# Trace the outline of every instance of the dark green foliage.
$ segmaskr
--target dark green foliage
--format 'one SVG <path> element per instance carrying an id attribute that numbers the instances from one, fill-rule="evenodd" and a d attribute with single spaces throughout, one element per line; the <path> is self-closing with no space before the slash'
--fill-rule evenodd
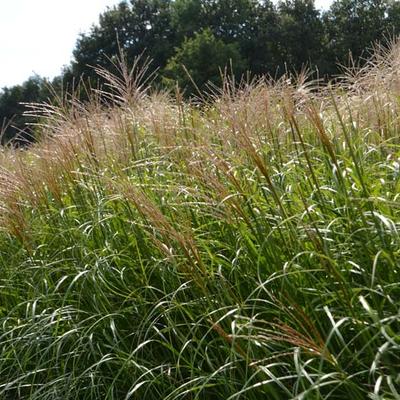
<path id="1" fill-rule="evenodd" d="M 165 66 L 169 57 L 173 54 L 175 43 L 175 34 L 172 28 L 170 6 L 170 0 L 132 0 L 130 4 L 123 2 L 102 14 L 98 25 L 94 26 L 89 34 L 81 35 L 77 42 L 74 52 L 74 60 L 72 64 L 72 72 L 75 77 L 84 74 L 89 77 L 96 79 L 92 66 L 103 66 L 108 68 L 111 66 L 110 59 L 122 50 L 130 60 L 145 52 L 153 61 L 154 68 L 161 68 Z"/>
<path id="2" fill-rule="evenodd" d="M 347 64 L 350 52 L 355 61 L 362 55 L 366 56 L 365 50 L 371 49 L 372 44 L 376 41 L 383 39 L 393 32 L 398 32 L 400 25 L 400 19 L 395 16 L 398 5 L 396 1 L 391 4 L 387 1 L 377 0 L 336 0 L 324 17 L 324 22 L 328 41 L 326 50 L 331 56 L 331 63 L 333 66 L 336 62 Z"/>
<path id="3" fill-rule="evenodd" d="M 179 41 L 183 41 L 186 37 L 190 37 L 203 28 L 206 21 L 204 21 L 205 15 L 203 2 L 192 0 L 175 0 L 171 8 L 171 21 L 172 27 L 178 37 Z"/>
<path id="4" fill-rule="evenodd" d="M 0 123 L 5 127 L 8 125 L 1 138 L 1 144 L 9 143 L 14 137 L 21 144 L 26 143 L 33 140 L 33 133 L 31 127 L 28 126 L 29 123 L 34 121 L 34 119 L 25 117 L 22 114 L 28 110 L 24 103 L 35 103 L 47 101 L 50 96 L 49 82 L 37 76 L 30 78 L 21 85 L 17 85 L 10 88 L 3 88 L 0 92 Z"/>
<path id="5" fill-rule="evenodd" d="M 279 71 L 280 44 L 279 21 L 279 16 L 278 11 L 271 0 L 266 0 L 257 5 L 255 19 L 253 23 L 251 35 L 247 40 L 242 42 L 241 46 L 241 50 L 248 60 L 249 70 L 255 74 L 264 74 L 266 73 L 274 75 Z"/>
<path id="6" fill-rule="evenodd" d="M 315 65 L 320 66 L 323 62 L 325 47 L 324 27 L 320 17 L 320 13 L 315 7 L 313 0 L 287 0 L 278 4 L 278 32 L 279 58 L 276 60 L 278 65 L 285 65 L 290 71 L 298 71 L 305 65 L 313 66 Z"/>
<path id="7" fill-rule="evenodd" d="M 176 55 L 170 60 L 165 69 L 166 83 L 172 85 L 176 82 L 190 93 L 194 93 L 197 87 L 200 91 L 204 91 L 208 82 L 220 86 L 222 82 L 222 77 L 224 74 L 224 68 L 228 68 L 229 72 L 234 73 L 239 76 L 244 73 L 246 66 L 245 60 L 241 56 L 238 46 L 235 44 L 226 44 L 221 39 L 217 39 L 208 28 L 200 33 L 197 33 L 194 38 L 185 40 L 181 47 L 176 51 Z"/>

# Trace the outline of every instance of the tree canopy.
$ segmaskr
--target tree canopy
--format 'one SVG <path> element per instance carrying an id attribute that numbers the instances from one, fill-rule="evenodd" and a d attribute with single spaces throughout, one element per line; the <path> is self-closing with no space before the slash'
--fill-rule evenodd
<path id="1" fill-rule="evenodd" d="M 191 39 L 186 38 L 180 47 L 176 49 L 176 54 L 169 61 L 164 72 L 166 85 L 172 85 L 176 82 L 190 93 L 200 90 L 205 90 L 208 82 L 217 85 L 221 83 L 221 76 L 224 68 L 228 67 L 230 72 L 232 71 L 237 74 L 244 73 L 246 69 L 246 61 L 241 55 L 238 45 L 235 43 L 225 43 L 221 38 L 216 38 L 209 28 L 197 33 Z"/>

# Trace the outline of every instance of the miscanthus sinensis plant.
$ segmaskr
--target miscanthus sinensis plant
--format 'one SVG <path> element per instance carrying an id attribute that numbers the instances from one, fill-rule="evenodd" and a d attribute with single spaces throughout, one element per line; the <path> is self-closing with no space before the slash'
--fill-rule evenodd
<path id="1" fill-rule="evenodd" d="M 221 89 L 213 88 L 198 101 L 184 101 L 179 91 L 174 94 L 150 92 L 140 74 L 120 64 L 120 75 L 98 71 L 109 84 L 107 92 L 93 91 L 90 102 L 82 103 L 70 95 L 50 105 L 32 105 L 32 112 L 41 115 L 37 129 L 42 139 L 27 150 L 2 149 L 0 156 L 0 399 L 338 399 L 400 399 L 400 74 L 400 47 L 395 43 L 389 50 L 377 52 L 365 69 L 349 71 L 339 84 L 323 86 L 287 76 L 276 83 L 265 79 L 238 84 L 227 79 Z"/>

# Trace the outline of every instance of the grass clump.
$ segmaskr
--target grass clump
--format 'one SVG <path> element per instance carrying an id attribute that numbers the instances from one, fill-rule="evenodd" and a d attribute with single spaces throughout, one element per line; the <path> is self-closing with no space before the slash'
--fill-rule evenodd
<path id="1" fill-rule="evenodd" d="M 0 398 L 9 399 L 354 399 L 399 399 L 400 387 L 399 299 L 400 295 L 400 218 L 399 209 L 400 170 L 398 61 L 400 47 L 395 44 L 389 51 L 377 53 L 367 68 L 347 76 L 340 85 L 324 87 L 287 78 L 275 83 L 264 80 L 237 85 L 229 80 L 200 104 L 162 93 L 152 93 L 123 66 L 120 78 L 99 71 L 113 85 L 110 93 L 95 92 L 87 105 L 69 97 L 55 105 L 33 106 L 33 112 L 41 114 L 40 127 L 43 139 L 28 150 L 3 150 L 1 154 L 0 198 L 1 202 L 0 345 Z"/>

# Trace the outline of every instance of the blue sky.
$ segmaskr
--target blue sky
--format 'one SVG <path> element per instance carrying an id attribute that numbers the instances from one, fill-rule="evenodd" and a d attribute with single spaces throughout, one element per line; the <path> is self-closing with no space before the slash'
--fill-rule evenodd
<path id="1" fill-rule="evenodd" d="M 29 77 L 35 74 L 51 78 L 59 74 L 63 66 L 69 64 L 78 34 L 89 30 L 92 24 L 97 22 L 99 14 L 109 6 L 119 3 L 120 0 L 0 0 L 0 88 L 21 83 Z M 316 0 L 317 8 L 328 8 L 332 0 Z"/>

